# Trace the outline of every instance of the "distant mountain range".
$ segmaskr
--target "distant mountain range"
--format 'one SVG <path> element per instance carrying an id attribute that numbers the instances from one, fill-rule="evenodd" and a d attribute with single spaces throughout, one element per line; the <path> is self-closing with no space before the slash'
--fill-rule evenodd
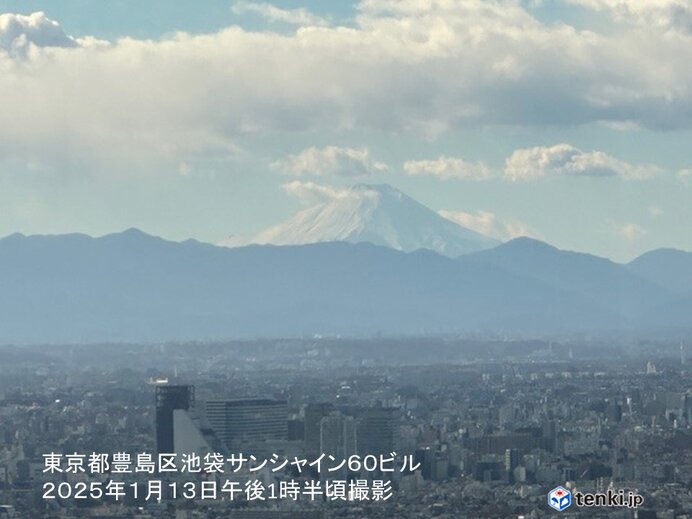
<path id="1" fill-rule="evenodd" d="M 233 249 L 193 241 L 170 242 L 134 229 L 94 239 L 86 235 L 28 236 L 17 234 L 0 239 L 0 344 L 123 341 L 150 341 L 338 334 L 342 335 L 487 333 L 543 335 L 561 333 L 675 332 L 692 330 L 692 291 L 689 287 L 692 255 L 675 251 L 651 251 L 626 266 L 590 255 L 563 251 L 536 240 L 520 238 L 487 250 L 451 258 L 426 249 L 408 253 L 367 243 L 331 242 L 297 246 L 250 246 Z"/>
<path id="2" fill-rule="evenodd" d="M 692 293 L 692 253 L 674 249 L 658 249 L 643 254 L 629 264 L 629 270 L 643 278 L 648 279 L 669 290 L 681 294 Z"/>
<path id="3" fill-rule="evenodd" d="M 426 249 L 451 257 L 490 248 L 499 245 L 499 241 L 464 227 L 443 217 L 390 185 L 375 185 L 359 184 L 340 192 L 329 200 L 300 211 L 288 220 L 262 232 L 249 242 L 257 244 L 294 245 L 338 241 L 353 243 L 365 242 L 388 247 L 405 252 Z M 238 240 L 229 240 L 221 245 L 238 246 Z"/>

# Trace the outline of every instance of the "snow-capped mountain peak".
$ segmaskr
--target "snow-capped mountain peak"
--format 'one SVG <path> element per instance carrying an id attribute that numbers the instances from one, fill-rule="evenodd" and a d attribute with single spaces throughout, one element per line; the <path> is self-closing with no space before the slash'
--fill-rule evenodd
<path id="1" fill-rule="evenodd" d="M 378 185 L 358 184 L 337 193 L 326 201 L 302 210 L 285 221 L 258 234 L 251 242 L 259 244 L 291 245 L 333 241 L 343 241 L 352 243 L 367 242 L 408 252 L 420 249 L 428 249 L 452 257 L 492 247 L 500 242 L 446 219 L 392 186 L 384 184 Z M 238 245 L 227 241 L 224 245 Z"/>

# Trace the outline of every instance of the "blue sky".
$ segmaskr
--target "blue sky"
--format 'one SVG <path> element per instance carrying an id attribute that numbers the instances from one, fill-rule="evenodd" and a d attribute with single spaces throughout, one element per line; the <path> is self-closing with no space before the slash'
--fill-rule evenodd
<path id="1" fill-rule="evenodd" d="M 0 118 L 0 234 L 84 232 L 99 235 L 133 226 L 172 239 L 196 238 L 216 243 L 229 235 L 251 236 L 326 194 L 358 182 L 389 183 L 460 223 L 502 239 L 528 234 L 563 247 L 625 260 L 658 246 L 692 250 L 692 70 L 692 9 L 680 0 L 579 0 L 520 3 L 473 0 L 364 0 L 360 2 L 262 2 L 6 1 L 1 0 L 0 45 L 0 97 L 5 101 Z"/>

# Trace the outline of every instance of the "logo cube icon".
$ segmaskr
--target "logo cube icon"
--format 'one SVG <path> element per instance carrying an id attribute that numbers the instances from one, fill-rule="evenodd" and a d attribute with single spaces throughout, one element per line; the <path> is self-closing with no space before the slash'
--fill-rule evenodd
<path id="1" fill-rule="evenodd" d="M 549 506 L 558 511 L 562 511 L 569 507 L 572 503 L 572 497 L 571 492 L 561 486 L 558 486 L 550 491 L 548 494 L 548 502 Z"/>

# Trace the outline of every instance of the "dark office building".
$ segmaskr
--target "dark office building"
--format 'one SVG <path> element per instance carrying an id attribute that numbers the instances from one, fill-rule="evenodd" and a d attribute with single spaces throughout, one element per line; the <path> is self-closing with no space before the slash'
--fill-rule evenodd
<path id="1" fill-rule="evenodd" d="M 398 410 L 391 408 L 368 408 L 361 409 L 358 415 L 359 422 L 357 434 L 359 455 L 371 455 L 387 454 L 396 451 L 398 429 L 397 424 Z"/>
<path id="2" fill-rule="evenodd" d="M 514 471 L 521 463 L 521 453 L 519 450 L 510 448 L 505 451 L 504 459 L 506 475 L 506 479 L 507 483 L 514 483 Z"/>
<path id="3" fill-rule="evenodd" d="M 158 453 L 170 453 L 174 452 L 174 439 L 173 414 L 174 410 L 179 409 L 188 410 L 194 403 L 194 386 L 180 385 L 165 385 L 156 387 L 156 447 Z"/>
<path id="4" fill-rule="evenodd" d="M 505 463 L 505 470 L 509 472 L 513 471 L 517 467 L 520 465 L 521 459 L 521 453 L 516 449 L 506 449 L 504 457 Z"/>
<path id="5" fill-rule="evenodd" d="M 309 404 L 305 407 L 304 430 L 304 438 L 306 453 L 311 456 L 315 456 L 321 453 L 321 420 L 335 410 L 334 404 L 324 402 L 322 403 L 315 403 Z"/>
<path id="6" fill-rule="evenodd" d="M 208 401 L 204 403 L 208 423 L 222 442 L 231 449 L 244 442 L 251 442 L 277 440 L 288 440 L 288 411 L 286 402 L 269 399 L 247 399 L 245 400 L 220 400 Z"/>

